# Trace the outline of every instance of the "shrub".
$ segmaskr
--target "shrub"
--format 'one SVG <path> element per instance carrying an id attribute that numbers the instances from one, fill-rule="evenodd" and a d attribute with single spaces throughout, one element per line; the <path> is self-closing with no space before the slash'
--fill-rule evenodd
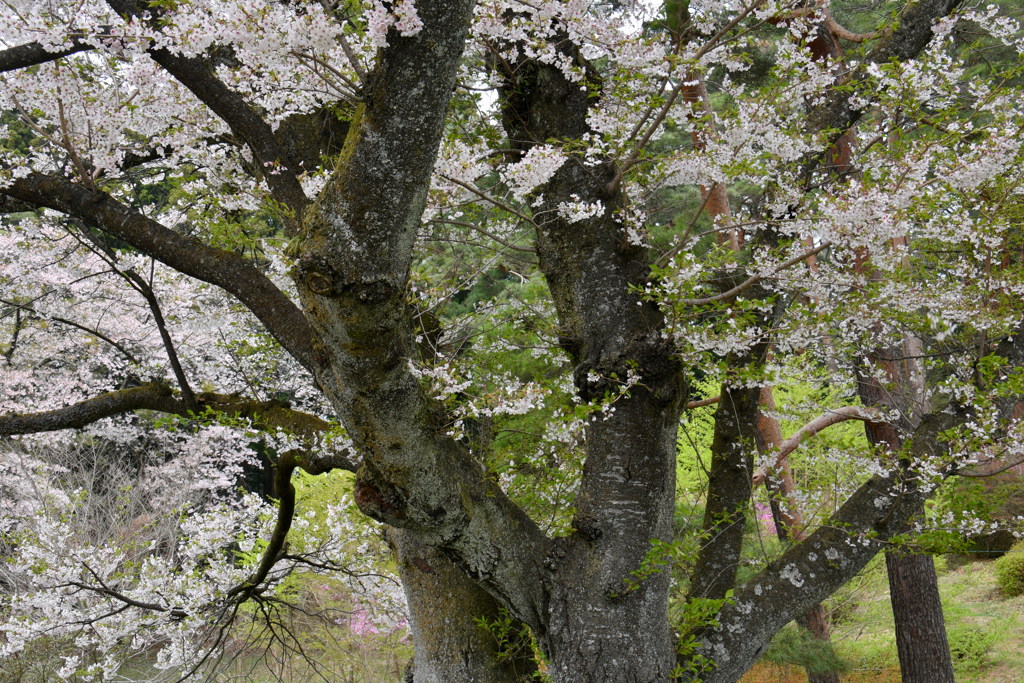
<path id="1" fill-rule="evenodd" d="M 950 651 L 954 669 L 958 672 L 971 672 L 979 670 L 986 662 L 987 657 L 995 641 L 995 636 L 991 633 L 975 627 L 956 627 L 950 629 L 948 635 Z"/>
<path id="2" fill-rule="evenodd" d="M 998 585 L 1005 595 L 1012 597 L 1024 594 L 1024 542 L 1017 542 L 1008 553 L 995 561 L 995 572 Z"/>
<path id="3" fill-rule="evenodd" d="M 764 655 L 764 659 L 775 664 L 789 664 L 803 667 L 811 674 L 821 674 L 831 672 L 843 672 L 848 668 L 846 663 L 837 655 L 829 642 L 817 640 L 807 630 L 790 625 L 776 634 Z"/>

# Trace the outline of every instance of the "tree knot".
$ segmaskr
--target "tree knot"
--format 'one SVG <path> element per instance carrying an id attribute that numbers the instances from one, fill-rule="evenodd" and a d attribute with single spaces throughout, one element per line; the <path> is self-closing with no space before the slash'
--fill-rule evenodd
<path id="1" fill-rule="evenodd" d="M 369 481 L 364 471 L 360 471 L 353 492 L 353 496 L 358 507 L 365 514 L 380 521 L 398 526 L 407 516 L 407 502 L 405 497 L 398 488 L 386 483 Z"/>
<path id="2" fill-rule="evenodd" d="M 315 294 L 323 296 L 333 295 L 334 289 L 333 277 L 315 270 L 307 273 L 305 277 L 305 283 L 308 289 Z"/>

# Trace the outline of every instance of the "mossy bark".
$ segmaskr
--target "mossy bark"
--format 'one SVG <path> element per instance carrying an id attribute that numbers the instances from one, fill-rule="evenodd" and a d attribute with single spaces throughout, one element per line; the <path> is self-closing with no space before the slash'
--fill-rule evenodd
<path id="1" fill-rule="evenodd" d="M 449 558 L 436 548 L 416 540 L 414 536 L 402 530 L 390 530 L 389 539 L 396 551 L 398 566 L 410 611 L 410 624 L 415 652 L 411 672 L 413 683 L 448 683 L 462 681 L 477 683 L 508 683 L 531 680 L 537 669 L 528 628 L 506 612 L 495 598 L 474 582 Z"/>

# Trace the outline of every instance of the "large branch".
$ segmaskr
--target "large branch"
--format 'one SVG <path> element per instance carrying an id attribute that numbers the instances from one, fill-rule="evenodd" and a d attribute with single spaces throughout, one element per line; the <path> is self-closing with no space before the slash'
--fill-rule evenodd
<path id="1" fill-rule="evenodd" d="M 26 177 L 17 179 L 0 192 L 15 200 L 53 209 L 77 218 L 129 244 L 141 252 L 187 275 L 220 287 L 234 296 L 262 322 L 273 337 L 306 368 L 312 367 L 312 351 L 309 327 L 299 308 L 265 276 L 249 262 L 234 252 L 212 247 L 177 233 L 101 192 L 84 188 L 64 179 L 32 172 Z"/>
<path id="2" fill-rule="evenodd" d="M 0 416 L 0 435 L 11 436 L 80 428 L 106 418 L 142 410 L 149 410 L 174 415 L 187 416 L 195 411 L 186 402 L 176 396 L 169 385 L 159 382 L 151 382 L 140 386 L 113 391 L 57 409 L 32 413 L 11 413 Z M 330 423 L 314 415 L 293 409 L 277 401 L 260 401 L 249 398 L 212 392 L 205 392 L 196 396 L 197 407 L 232 417 L 249 419 L 256 428 L 273 431 L 282 430 L 314 445 L 317 438 L 327 433 L 333 427 Z M 293 451 L 289 457 L 289 468 L 298 467 L 312 474 L 319 474 L 335 468 L 355 472 L 357 467 L 351 453 L 312 448 L 308 451 Z"/>
<path id="3" fill-rule="evenodd" d="M 702 678 L 707 683 L 723 683 L 738 680 L 757 659 L 777 630 L 834 592 L 857 573 L 893 536 L 906 532 L 932 489 L 920 486 L 913 464 L 950 456 L 951 443 L 945 436 L 976 419 L 976 408 L 951 404 L 926 415 L 905 443 L 896 472 L 885 476 L 875 475 L 856 491 L 829 521 L 736 591 L 733 601 L 723 607 L 717 616 L 718 626 L 701 635 L 702 653 L 715 661 L 717 668 Z M 1024 322 L 1022 318 L 1011 335 L 997 345 L 996 353 L 1007 360 L 1007 368 L 1024 368 Z M 1018 418 L 1017 409 L 1023 397 L 1019 395 L 1003 395 L 988 408 L 1003 425 L 1012 426 Z"/>
<path id="4" fill-rule="evenodd" d="M 287 153 L 270 126 L 243 97 L 216 78 L 207 63 L 201 59 L 180 56 L 163 49 L 150 50 L 151 57 L 223 120 L 250 148 L 274 198 L 292 213 L 284 219 L 293 234 L 297 229 L 303 212 L 309 202 L 298 179 L 302 170 L 291 154 Z"/>
<path id="5" fill-rule="evenodd" d="M 0 416 L 0 435 L 18 435 L 81 428 L 105 418 L 138 410 L 151 410 L 176 414 L 185 414 L 185 403 L 174 397 L 168 385 L 153 382 L 137 387 L 109 392 L 66 407 L 48 411 L 22 414 L 14 413 Z"/>
<path id="6" fill-rule="evenodd" d="M 347 130 L 347 122 L 339 120 L 328 107 L 309 113 L 292 114 L 283 120 L 275 133 L 255 110 L 214 76 L 206 62 L 197 58 L 184 59 L 156 49 L 149 49 L 151 56 L 206 104 L 231 127 L 232 131 L 252 149 L 261 167 L 255 175 L 266 178 L 276 199 L 289 208 L 292 214 L 286 221 L 294 228 L 308 200 L 296 178 L 297 174 L 317 168 L 323 155 L 337 153 Z M 85 42 L 85 33 L 72 33 L 70 47 L 52 51 L 36 41 L 0 51 L 0 73 L 38 65 L 77 53 L 95 49 L 95 45 Z M 163 159 L 165 155 L 152 150 L 142 154 L 128 153 L 120 166 L 122 170 L 148 162 Z M 24 210 L 0 204 L 0 214 Z"/>
<path id="7" fill-rule="evenodd" d="M 80 52 L 92 50 L 94 46 L 84 41 L 85 35 L 80 33 L 75 33 L 70 36 L 70 46 L 55 50 L 50 50 L 37 42 L 20 45 L 0 51 L 0 73 L 11 71 L 41 64 Z"/>
<path id="8" fill-rule="evenodd" d="M 928 493 L 917 486 L 913 479 L 891 474 L 874 476 L 859 488 L 833 517 L 804 541 L 793 546 L 778 559 L 736 591 L 731 602 L 723 607 L 716 616 L 718 625 L 701 636 L 701 653 L 714 661 L 714 670 L 701 674 L 705 683 L 730 683 L 739 679 L 755 662 L 776 632 L 786 624 L 829 596 L 862 569 L 890 538 L 906 531 Z M 911 448 L 912 457 L 921 458 L 933 455 L 941 449 L 939 434 L 964 422 L 965 413 L 949 411 L 929 414 L 915 434 Z"/>

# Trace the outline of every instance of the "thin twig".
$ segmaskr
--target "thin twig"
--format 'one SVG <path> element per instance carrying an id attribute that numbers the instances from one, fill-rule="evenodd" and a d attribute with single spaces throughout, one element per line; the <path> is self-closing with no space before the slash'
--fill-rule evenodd
<path id="1" fill-rule="evenodd" d="M 111 345 L 126 357 L 132 364 L 139 365 L 140 361 L 122 345 L 99 331 L 65 318 L 43 314 L 26 305 L 20 304 L 4 299 L 0 299 L 1 303 L 32 314 L 37 316 L 43 319 L 67 325 L 88 333 Z"/>
<path id="2" fill-rule="evenodd" d="M 712 296 L 696 299 L 685 299 L 677 302 L 681 305 L 694 306 L 704 305 L 733 298 L 746 289 L 759 282 L 815 255 L 832 245 L 832 241 L 827 241 L 809 251 L 792 258 L 775 268 L 771 273 L 753 275 L 738 285 L 724 292 Z"/>
<path id="3" fill-rule="evenodd" d="M 445 219 L 431 219 L 429 223 L 455 225 L 469 228 L 478 232 L 506 247 L 513 250 L 528 253 L 536 253 L 535 248 L 517 246 L 494 234 L 480 227 L 468 222 Z"/>
<path id="4" fill-rule="evenodd" d="M 533 219 L 517 210 L 510 205 L 485 193 L 473 186 L 469 184 L 446 175 L 441 174 L 441 177 L 463 188 L 468 190 L 482 199 L 493 204 L 532 225 L 535 225 Z"/>

